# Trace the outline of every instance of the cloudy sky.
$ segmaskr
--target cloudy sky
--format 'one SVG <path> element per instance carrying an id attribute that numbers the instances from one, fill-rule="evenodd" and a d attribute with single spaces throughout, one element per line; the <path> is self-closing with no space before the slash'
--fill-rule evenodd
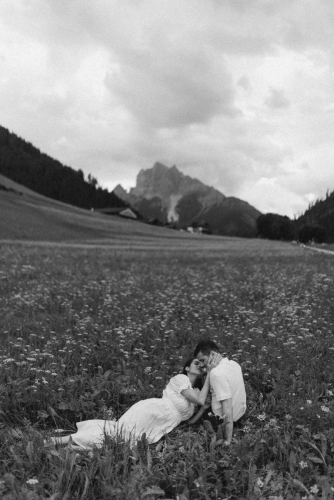
<path id="1" fill-rule="evenodd" d="M 113 189 L 119 182 L 126 188 L 134 186 L 139 169 L 152 167 L 155 161 L 177 166 L 182 172 L 218 189 L 227 195 L 242 198 L 264 212 L 275 212 L 291 216 L 306 209 L 309 202 L 334 189 L 334 0 L 170 0 L 0 0 L 0 123 L 61 162 L 97 178 L 101 186 Z"/>

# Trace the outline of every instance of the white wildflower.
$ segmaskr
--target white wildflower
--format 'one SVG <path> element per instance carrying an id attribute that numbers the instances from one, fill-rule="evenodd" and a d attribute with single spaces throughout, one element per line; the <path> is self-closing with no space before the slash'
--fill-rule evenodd
<path id="1" fill-rule="evenodd" d="M 38 484 L 39 483 L 38 479 L 33 478 L 26 481 L 26 483 L 30 485 Z"/>
<path id="2" fill-rule="evenodd" d="M 314 485 L 310 488 L 310 492 L 315 494 L 319 492 L 319 489 L 316 483 L 315 485 Z"/>

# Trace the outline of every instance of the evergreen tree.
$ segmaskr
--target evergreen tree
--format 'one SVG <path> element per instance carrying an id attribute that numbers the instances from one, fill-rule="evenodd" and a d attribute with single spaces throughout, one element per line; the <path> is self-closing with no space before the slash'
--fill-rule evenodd
<path id="1" fill-rule="evenodd" d="M 77 171 L 42 153 L 36 147 L 0 126 L 0 173 L 13 180 L 39 193 L 54 199 L 87 209 L 96 208 L 121 207 L 127 205 L 113 193 L 98 186 L 98 181 L 90 173 L 85 181 L 82 170 Z"/>

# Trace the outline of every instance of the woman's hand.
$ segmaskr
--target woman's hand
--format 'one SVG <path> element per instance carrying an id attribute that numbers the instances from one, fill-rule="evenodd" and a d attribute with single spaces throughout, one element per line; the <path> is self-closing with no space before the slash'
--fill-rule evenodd
<path id="1" fill-rule="evenodd" d="M 219 353 L 211 351 L 211 352 L 208 359 L 207 367 L 206 367 L 208 372 L 209 372 L 218 365 L 223 358 L 222 357 Z"/>

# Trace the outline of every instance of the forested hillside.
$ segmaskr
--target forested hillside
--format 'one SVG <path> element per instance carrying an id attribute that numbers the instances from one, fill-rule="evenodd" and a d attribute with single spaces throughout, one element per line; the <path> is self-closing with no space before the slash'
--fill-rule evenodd
<path id="1" fill-rule="evenodd" d="M 13 180 L 45 196 L 86 209 L 125 206 L 125 202 L 121 200 L 113 193 L 99 187 L 95 178 L 89 175 L 88 180 L 84 180 L 84 175 L 81 170 L 77 171 L 44 154 L 30 143 L 20 138 L 5 128 L 0 126 L 0 173 Z"/>
<path id="2" fill-rule="evenodd" d="M 334 242 L 334 191 L 330 192 L 332 193 L 327 192 L 325 200 L 318 200 L 306 210 L 304 214 L 298 218 L 295 222 L 295 224 L 298 230 L 307 225 L 310 226 L 319 226 L 323 228 L 325 232 L 325 241 L 330 242 Z"/>

